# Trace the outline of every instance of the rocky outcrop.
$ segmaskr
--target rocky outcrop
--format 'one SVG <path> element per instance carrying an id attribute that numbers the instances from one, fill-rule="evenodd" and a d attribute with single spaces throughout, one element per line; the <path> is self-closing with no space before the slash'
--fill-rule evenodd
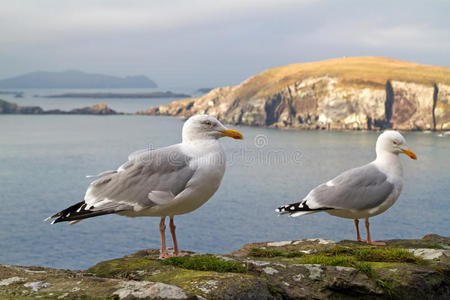
<path id="1" fill-rule="evenodd" d="M 86 107 L 78 109 L 74 109 L 67 112 L 69 114 L 89 114 L 102 115 L 106 115 L 117 114 L 117 112 L 108 107 L 105 103 L 99 103 L 101 104 L 97 104 L 90 107 Z"/>
<path id="2" fill-rule="evenodd" d="M 44 113 L 44 111 L 41 107 L 35 106 L 18 106 L 17 104 L 5 101 L 0 99 L 0 114 L 40 114 Z"/>
<path id="3" fill-rule="evenodd" d="M 121 258 L 99 263 L 85 271 L 58 270 L 49 268 L 0 265 L 0 298 L 15 299 L 49 298 L 54 299 L 200 299 L 385 299 L 447 299 L 450 292 L 450 238 L 436 235 L 428 235 L 418 240 L 389 240 L 386 247 L 376 247 L 349 241 L 336 242 L 319 238 L 315 239 L 247 244 L 240 249 L 225 255 L 197 254 L 160 260 L 158 250 L 143 250 Z"/>
<path id="4" fill-rule="evenodd" d="M 94 105 L 90 107 L 79 108 L 68 111 L 58 110 L 60 109 L 52 110 L 44 110 L 38 106 L 18 106 L 17 104 L 8 102 L 0 99 L 0 114 L 79 114 L 102 115 L 110 115 L 121 114 L 110 108 L 106 104 L 102 103 Z"/>
<path id="5" fill-rule="evenodd" d="M 138 114 L 167 115 L 187 117 L 196 114 L 207 113 L 226 123 L 257 126 L 281 127 L 307 129 L 354 130 L 368 130 L 390 128 L 405 130 L 450 130 L 450 68 L 443 68 L 420 65 L 381 58 L 348 58 L 308 64 L 293 65 L 269 70 L 248 79 L 237 86 L 218 88 L 201 97 L 186 99 L 151 108 Z M 434 69 L 439 68 L 440 74 Z"/>

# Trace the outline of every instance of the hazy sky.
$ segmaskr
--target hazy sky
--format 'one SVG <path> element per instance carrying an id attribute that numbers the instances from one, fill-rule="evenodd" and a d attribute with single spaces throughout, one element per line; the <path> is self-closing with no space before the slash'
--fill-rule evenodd
<path id="1" fill-rule="evenodd" d="M 321 60 L 343 56 L 364 56 L 369 55 L 384 56 L 427 64 L 450 66 L 450 0 L 409 1 L 319 0 L 275 0 L 271 1 L 257 0 L 141 0 L 43 0 L 39 1 L 23 0 L 0 0 L 0 79 L 36 70 L 60 71 L 72 69 L 123 76 L 143 74 L 153 79 L 161 86 L 211 87 L 236 84 L 250 76 L 272 67 L 293 63 Z"/>

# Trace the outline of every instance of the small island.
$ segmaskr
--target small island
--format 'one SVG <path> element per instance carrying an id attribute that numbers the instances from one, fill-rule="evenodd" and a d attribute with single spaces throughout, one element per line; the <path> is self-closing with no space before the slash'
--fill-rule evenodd
<path id="1" fill-rule="evenodd" d="M 12 95 L 16 98 L 22 98 L 24 93 L 23 92 L 15 91 L 0 91 L 0 95 Z"/>
<path id="2" fill-rule="evenodd" d="M 104 103 L 97 104 L 90 107 L 86 107 L 74 109 L 67 111 L 57 109 L 49 110 L 45 110 L 38 106 L 20 106 L 15 103 L 8 102 L 0 99 L 0 114 L 79 114 L 102 115 L 112 115 L 123 114 L 114 110 L 110 108 Z"/>
<path id="3" fill-rule="evenodd" d="M 92 98 L 96 99 L 113 98 L 119 99 L 130 98 L 144 99 L 159 98 L 188 98 L 192 96 L 180 93 L 176 93 L 169 91 L 162 92 L 160 91 L 154 91 L 156 92 L 144 93 L 128 93 L 96 92 L 75 92 L 59 94 L 51 95 L 45 95 L 37 96 L 35 97 L 54 98 Z"/>

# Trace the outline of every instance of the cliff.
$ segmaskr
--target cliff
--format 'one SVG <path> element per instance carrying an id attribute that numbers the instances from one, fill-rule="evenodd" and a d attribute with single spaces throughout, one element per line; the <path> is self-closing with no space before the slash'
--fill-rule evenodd
<path id="1" fill-rule="evenodd" d="M 246 80 L 237 86 L 217 88 L 200 97 L 180 100 L 168 104 L 150 108 L 138 114 L 165 115 L 188 117 L 195 114 L 205 113 L 215 116 L 224 123 L 257 126 L 284 127 L 290 128 L 344 130 L 350 129 L 365 130 L 392 128 L 402 130 L 450 130 L 450 68 L 423 65 L 380 57 L 355 57 L 334 59 L 318 62 L 291 65 L 267 70 Z"/>
<path id="2" fill-rule="evenodd" d="M 386 247 L 376 247 L 349 241 L 336 242 L 322 239 L 317 239 L 247 244 L 239 250 L 225 255 L 197 254 L 160 260 L 158 250 L 143 250 L 125 257 L 99 263 L 85 271 L 58 270 L 49 268 L 0 265 L 0 298 L 15 299 L 49 298 L 54 299 L 209 299 L 329 299 L 447 299 L 450 292 L 450 238 L 436 235 L 428 235 L 418 240 L 389 240 Z"/>
<path id="3" fill-rule="evenodd" d="M 17 104 L 8 102 L 0 99 L 0 114 L 82 114 L 105 115 L 110 115 L 121 114 L 110 108 L 106 104 L 102 103 L 98 104 L 88 107 L 73 109 L 69 111 L 65 111 L 57 109 L 53 110 L 44 110 L 38 106 L 18 106 Z"/>

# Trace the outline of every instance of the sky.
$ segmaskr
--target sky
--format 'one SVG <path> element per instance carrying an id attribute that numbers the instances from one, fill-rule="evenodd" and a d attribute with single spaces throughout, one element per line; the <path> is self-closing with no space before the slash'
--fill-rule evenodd
<path id="1" fill-rule="evenodd" d="M 235 85 L 249 77 L 270 68 L 289 64 L 322 60 L 345 56 L 383 56 L 420 63 L 450 67 L 450 0 L 410 1 L 320 0 L 225 0 L 63 0 L 0 0 L 0 79 L 38 70 L 59 71 L 74 69 L 90 72 L 122 76 L 143 74 L 149 77 L 162 87 L 182 87 L 199 88 Z"/>

